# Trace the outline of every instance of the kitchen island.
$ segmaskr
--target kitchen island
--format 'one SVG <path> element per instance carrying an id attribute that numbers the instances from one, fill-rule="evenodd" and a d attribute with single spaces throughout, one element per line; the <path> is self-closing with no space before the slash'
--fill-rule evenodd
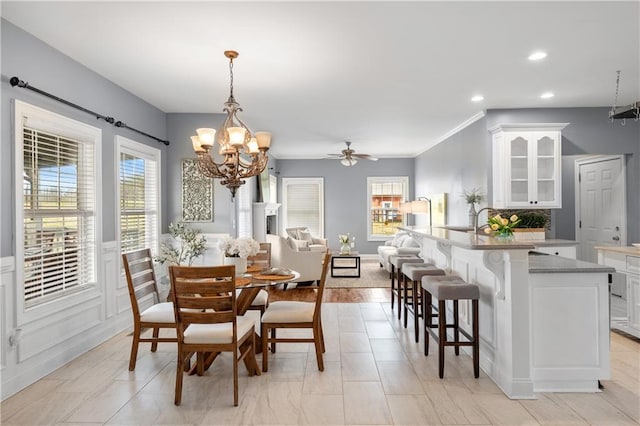
<path id="1" fill-rule="evenodd" d="M 439 267 L 480 287 L 480 366 L 511 399 L 535 398 L 535 392 L 598 392 L 598 380 L 610 378 L 608 277 L 614 268 L 536 252 L 530 254 L 540 243 L 505 240 L 493 237 L 437 228 L 421 227 L 402 227 L 420 242 L 422 257 L 433 262 Z M 470 331 L 469 307 L 466 302 L 460 304 L 460 324 Z"/>

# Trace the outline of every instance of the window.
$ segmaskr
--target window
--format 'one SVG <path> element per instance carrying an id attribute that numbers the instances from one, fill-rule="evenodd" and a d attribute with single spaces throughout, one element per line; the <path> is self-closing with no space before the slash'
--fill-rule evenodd
<path id="1" fill-rule="evenodd" d="M 324 205 L 323 178 L 282 178 L 283 194 L 282 193 L 283 206 L 283 225 L 285 229 L 292 227 L 306 226 L 312 235 L 324 236 Z"/>
<path id="2" fill-rule="evenodd" d="M 16 210 L 17 236 L 18 246 L 16 252 L 18 282 L 22 284 L 18 292 L 19 317 L 27 309 L 94 286 L 96 282 L 97 256 L 96 245 L 98 232 L 96 186 L 99 175 L 96 158 L 99 148 L 101 132 L 96 128 L 15 100 L 16 174 L 22 181 L 16 188 L 22 203 L 17 203 Z"/>
<path id="3" fill-rule="evenodd" d="M 116 136 L 119 177 L 118 195 L 119 201 L 119 230 L 120 248 L 122 253 L 145 248 L 150 248 L 153 254 L 157 253 L 159 236 L 159 213 L 158 209 L 160 204 L 160 150 L 122 137 Z"/>
<path id="4" fill-rule="evenodd" d="M 252 214 L 251 189 L 248 184 L 246 184 L 239 187 L 236 195 L 237 209 L 237 225 L 237 238 L 248 237 L 253 237 Z M 253 182 L 253 178 L 252 180 L 248 182 Z"/>
<path id="5" fill-rule="evenodd" d="M 397 227 L 405 225 L 406 216 L 400 212 L 400 203 L 408 199 L 408 177 L 367 177 L 368 199 L 368 240 L 383 240 L 393 235 L 397 232 Z"/>

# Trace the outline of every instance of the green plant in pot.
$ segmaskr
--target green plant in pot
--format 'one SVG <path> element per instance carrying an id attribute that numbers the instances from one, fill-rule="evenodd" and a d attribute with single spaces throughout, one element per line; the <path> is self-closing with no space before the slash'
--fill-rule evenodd
<path id="1" fill-rule="evenodd" d="M 545 240 L 545 228 L 548 220 L 546 216 L 542 214 L 530 213 L 523 213 L 519 215 L 520 221 L 514 231 L 519 234 L 526 233 L 527 235 L 521 238 L 515 237 L 518 239 L 541 240 Z"/>
<path id="2" fill-rule="evenodd" d="M 482 202 L 484 198 L 484 194 L 481 192 L 480 188 L 473 188 L 469 190 L 463 190 L 462 196 L 465 200 L 470 206 L 468 214 L 469 218 L 469 226 L 473 227 L 475 224 L 476 215 L 475 204 L 478 204 Z"/>

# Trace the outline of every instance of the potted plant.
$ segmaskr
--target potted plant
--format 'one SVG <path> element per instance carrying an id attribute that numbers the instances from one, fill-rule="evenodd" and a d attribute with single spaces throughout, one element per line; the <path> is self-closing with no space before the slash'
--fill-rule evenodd
<path id="1" fill-rule="evenodd" d="M 515 229 L 514 227 L 515 237 L 516 240 L 545 240 L 545 229 L 547 222 L 547 218 L 545 215 L 537 213 L 524 213 L 519 216 L 520 221 Z"/>
<path id="2" fill-rule="evenodd" d="M 469 226 L 474 227 L 475 225 L 476 214 L 475 205 L 480 203 L 484 200 L 484 195 L 479 188 L 473 188 L 470 190 L 463 190 L 462 196 L 469 205 L 470 205 L 468 214 L 469 220 Z"/>
<path id="3" fill-rule="evenodd" d="M 514 234 L 514 230 L 520 222 L 520 220 L 518 216 L 514 214 L 507 218 L 503 218 L 499 213 L 494 216 L 489 218 L 487 223 L 490 227 L 485 228 L 485 233 L 490 234 L 497 237 L 504 238 L 509 238 Z"/>
<path id="4" fill-rule="evenodd" d="M 174 247 L 173 243 L 167 242 L 163 242 L 160 247 L 160 254 L 153 259 L 162 264 L 166 262 L 172 265 L 181 265 L 186 264 L 191 266 L 193 261 L 198 257 L 204 254 L 206 250 L 206 239 L 198 230 L 187 227 L 184 223 L 169 224 L 169 232 L 175 242 L 179 242 L 179 246 Z"/>

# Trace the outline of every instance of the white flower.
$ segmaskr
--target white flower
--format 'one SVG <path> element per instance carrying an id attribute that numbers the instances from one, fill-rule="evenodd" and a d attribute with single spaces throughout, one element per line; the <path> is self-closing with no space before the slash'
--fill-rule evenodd
<path id="1" fill-rule="evenodd" d="M 346 234 L 339 234 L 339 240 L 341 244 L 349 244 L 350 242 L 350 234 L 348 233 Z"/>
<path id="2" fill-rule="evenodd" d="M 251 238 L 241 238 L 235 239 L 230 237 L 226 237 L 220 242 L 219 246 L 220 250 L 224 252 L 226 257 L 240 257 L 245 258 L 251 256 L 255 256 L 258 252 L 260 248 L 259 243 Z"/>

